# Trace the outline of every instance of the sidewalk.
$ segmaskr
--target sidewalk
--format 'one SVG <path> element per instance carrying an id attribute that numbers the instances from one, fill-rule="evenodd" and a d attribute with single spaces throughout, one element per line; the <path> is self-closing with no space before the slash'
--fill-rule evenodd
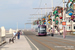
<path id="1" fill-rule="evenodd" d="M 17 38 L 14 43 L 9 43 L 9 41 L 8 43 L 9 39 L 8 37 L 6 41 L 8 42 L 7 43 L 3 48 L 2 46 L 1 50 L 32 50 L 29 44 L 26 39 L 22 34 L 19 40 Z"/>

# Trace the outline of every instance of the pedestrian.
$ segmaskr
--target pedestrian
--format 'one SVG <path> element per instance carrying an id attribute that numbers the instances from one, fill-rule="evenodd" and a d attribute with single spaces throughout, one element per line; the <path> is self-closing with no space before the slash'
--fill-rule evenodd
<path id="1" fill-rule="evenodd" d="M 20 33 L 21 35 L 20 31 L 21 33 L 20 29 L 17 33 L 17 38 L 20 39 Z"/>
<path id="2" fill-rule="evenodd" d="M 13 33 L 13 38 L 16 39 L 16 34 L 17 34 L 15 30 Z"/>
<path id="3" fill-rule="evenodd" d="M 54 36 L 52 28 L 50 32 L 50 33 L 52 37 Z"/>
<path id="4" fill-rule="evenodd" d="M 50 35 L 50 28 L 49 30 L 49 37 Z"/>

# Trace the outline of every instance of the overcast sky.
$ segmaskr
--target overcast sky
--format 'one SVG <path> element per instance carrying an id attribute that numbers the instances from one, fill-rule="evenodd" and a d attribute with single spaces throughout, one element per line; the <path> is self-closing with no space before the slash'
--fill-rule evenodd
<path id="1" fill-rule="evenodd" d="M 32 16 L 29 14 L 37 14 L 38 12 L 41 13 L 41 10 L 38 10 L 38 11 L 35 9 L 32 8 L 42 8 L 40 7 L 44 8 L 45 7 L 45 3 L 48 5 L 46 6 L 47 8 L 52 7 L 51 4 L 51 0 L 0 0 L 0 27 L 3 26 L 7 29 L 11 29 L 9 28 L 16 29 L 17 27 L 17 23 L 18 21 L 18 26 L 19 28 L 23 28 L 24 30 L 24 23 L 29 23 L 31 22 L 27 20 L 31 20 L 29 18 L 34 17 Z M 54 7 L 57 6 L 63 6 L 62 1 L 63 0 L 53 0 L 53 3 Z M 27 28 L 31 28 L 31 26 L 29 25 L 26 26 Z M 47 9 L 47 12 L 50 12 L 52 10 Z M 45 10 L 42 10 L 43 14 L 45 14 Z M 36 17 L 38 17 L 38 16 L 33 16 Z M 39 18 L 40 17 L 42 16 L 39 16 Z M 67 1 L 68 0 L 66 0 L 66 1 Z"/>

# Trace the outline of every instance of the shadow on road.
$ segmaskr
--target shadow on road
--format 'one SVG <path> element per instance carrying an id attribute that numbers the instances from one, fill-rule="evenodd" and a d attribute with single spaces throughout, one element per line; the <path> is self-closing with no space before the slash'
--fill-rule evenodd
<path id="1" fill-rule="evenodd" d="M 47 37 L 51 35 L 49 34 L 45 35 L 41 36 L 43 35 L 37 35 L 35 36 L 42 37 Z"/>
<path id="2" fill-rule="evenodd" d="M 35 35 L 38 37 L 48 37 L 46 36 L 37 35 Z"/>

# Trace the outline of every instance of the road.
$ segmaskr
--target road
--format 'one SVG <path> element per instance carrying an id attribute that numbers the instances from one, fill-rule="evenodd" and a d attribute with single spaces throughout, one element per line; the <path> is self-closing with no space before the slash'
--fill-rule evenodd
<path id="1" fill-rule="evenodd" d="M 75 41 L 71 41 L 62 39 L 55 38 L 50 36 L 42 36 L 34 35 L 37 33 L 30 31 L 24 31 L 25 36 L 27 36 L 34 45 L 40 50 L 75 50 Z M 36 47 L 32 47 L 32 49 L 36 50 L 34 48 Z M 31 43 L 30 45 L 32 46 Z"/>

